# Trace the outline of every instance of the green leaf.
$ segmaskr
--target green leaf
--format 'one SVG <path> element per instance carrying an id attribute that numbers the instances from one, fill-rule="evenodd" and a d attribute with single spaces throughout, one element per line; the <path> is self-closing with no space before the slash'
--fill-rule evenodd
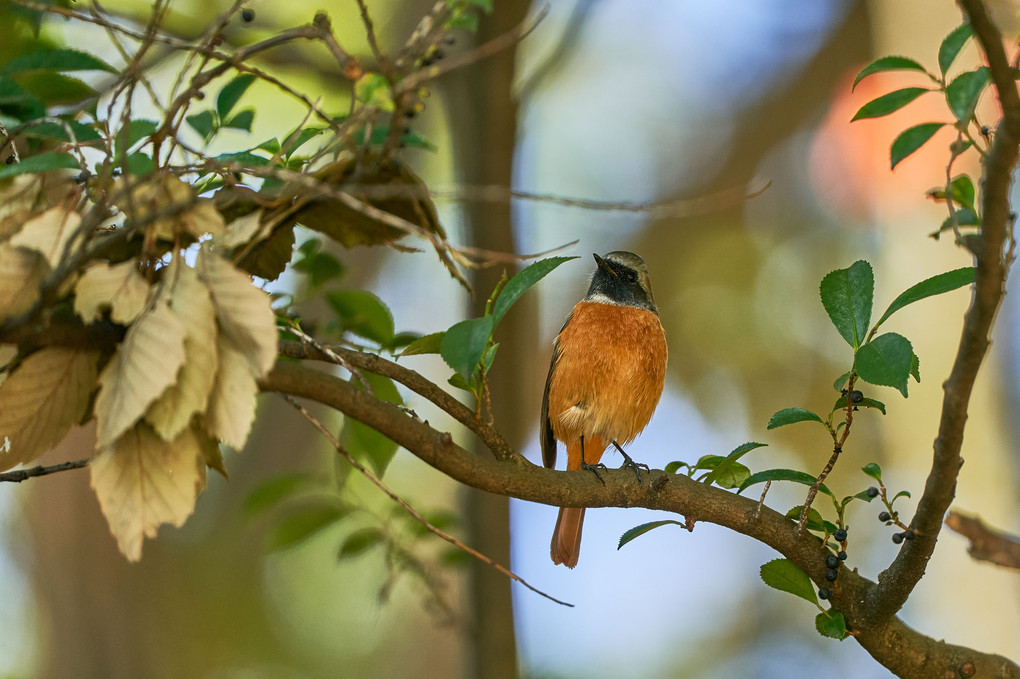
<path id="1" fill-rule="evenodd" d="M 354 90 L 356 99 L 366 105 L 373 106 L 385 111 L 392 111 L 396 109 L 392 97 L 390 85 L 386 78 L 378 72 L 365 72 L 355 83 Z"/>
<path id="2" fill-rule="evenodd" d="M 909 128 L 900 134 L 892 143 L 890 153 L 891 169 L 894 169 L 897 165 L 916 151 L 928 141 L 945 123 L 925 123 Z"/>
<path id="3" fill-rule="evenodd" d="M 973 211 L 976 210 L 975 205 L 976 191 L 972 180 L 966 173 L 953 178 L 951 182 L 951 196 L 953 200 L 962 206 Z"/>
<path id="4" fill-rule="evenodd" d="M 497 351 L 500 345 L 499 343 L 494 343 L 487 348 L 481 359 L 481 367 L 483 374 L 487 374 L 493 363 Z"/>
<path id="5" fill-rule="evenodd" d="M 136 152 L 129 155 L 127 159 L 127 174 L 134 176 L 143 176 L 155 171 L 155 163 L 149 155 L 140 152 Z"/>
<path id="6" fill-rule="evenodd" d="M 852 118 L 851 122 L 862 119 L 881 117 L 895 112 L 924 94 L 932 90 L 926 88 L 912 87 L 896 90 L 881 96 L 863 105 Z"/>
<path id="7" fill-rule="evenodd" d="M 218 95 L 216 105 L 216 109 L 220 119 L 226 119 L 229 114 L 247 89 L 256 79 L 255 75 L 246 73 L 237 76 L 224 86 Z"/>
<path id="8" fill-rule="evenodd" d="M 126 131 L 122 129 L 116 135 L 114 141 L 114 151 L 115 161 L 119 161 L 122 155 L 131 150 L 138 141 L 151 135 L 158 128 L 158 124 L 154 121 L 145 119 L 133 120 L 129 123 Z"/>
<path id="9" fill-rule="evenodd" d="M 890 500 L 890 504 L 894 503 L 897 498 L 901 497 L 905 497 L 910 498 L 912 494 L 905 490 L 901 490 L 895 494 L 893 498 Z"/>
<path id="10" fill-rule="evenodd" d="M 26 174 L 65 169 L 80 169 L 78 162 L 71 156 L 65 153 L 49 152 L 23 158 L 19 162 L 8 165 L 0 165 L 0 179 L 22 174 Z"/>
<path id="11" fill-rule="evenodd" d="M 506 284 L 500 292 L 494 303 L 492 312 L 493 322 L 493 327 L 497 326 L 511 306 L 531 287 L 560 265 L 578 257 L 554 257 L 540 260 L 533 263 L 513 276 Z"/>
<path id="12" fill-rule="evenodd" d="M 820 285 L 820 294 L 823 305 L 832 322 L 842 337 L 856 350 L 860 347 L 866 336 L 870 322 L 873 301 L 874 285 L 874 277 L 871 265 L 867 261 L 859 260 L 846 269 L 839 269 L 831 272 L 824 277 Z"/>
<path id="13" fill-rule="evenodd" d="M 849 378 L 850 374 L 849 372 L 846 372 L 841 375 L 834 381 L 833 386 L 836 391 L 842 391 L 844 388 Z"/>
<path id="14" fill-rule="evenodd" d="M 338 552 L 338 559 L 350 558 L 358 555 L 377 545 L 383 541 L 384 536 L 378 528 L 369 527 L 357 530 L 350 534 L 341 546 Z"/>
<path id="15" fill-rule="evenodd" d="M 681 468 L 685 467 L 690 468 L 690 465 L 684 462 L 680 461 L 672 461 L 665 466 L 664 471 L 669 474 L 675 474 L 679 472 Z"/>
<path id="16" fill-rule="evenodd" d="M 886 409 L 885 404 L 877 400 L 866 397 L 858 403 L 852 404 L 855 406 L 873 408 L 878 409 L 884 416 L 886 413 Z M 848 400 L 847 396 L 841 396 L 835 403 L 831 412 L 845 408 L 847 406 Z"/>
<path id="17" fill-rule="evenodd" d="M 300 256 L 292 265 L 293 269 L 308 275 L 310 284 L 314 288 L 319 286 L 342 275 L 344 268 L 341 262 L 331 254 L 327 252 L 320 251 L 320 242 L 316 239 L 308 239 L 298 249 Z"/>
<path id="18" fill-rule="evenodd" d="M 645 534 L 658 527 L 670 524 L 678 525 L 684 527 L 682 522 L 674 520 L 660 520 L 642 524 L 631 528 L 621 535 L 618 545 L 618 550 L 631 541 L 640 536 Z"/>
<path id="19" fill-rule="evenodd" d="M 942 294 L 972 284 L 975 278 L 975 269 L 971 267 L 965 267 L 933 276 L 912 286 L 895 298 L 888 308 L 876 324 L 877 328 L 894 313 L 903 307 L 931 296 Z"/>
<path id="20" fill-rule="evenodd" d="M 872 384 L 895 387 L 903 394 L 907 398 L 907 381 L 909 376 L 913 352 L 910 342 L 904 337 L 895 333 L 885 333 L 862 346 L 857 355 L 856 370 L 861 379 Z"/>
<path id="21" fill-rule="evenodd" d="M 826 522 L 815 508 L 812 507 L 808 509 L 807 523 L 806 525 L 809 530 L 832 533 L 835 532 L 835 525 L 830 522 Z M 786 517 L 798 523 L 804 505 L 799 505 L 792 508 L 786 513 Z M 831 525 L 832 530 L 828 530 Z"/>
<path id="22" fill-rule="evenodd" d="M 186 116 L 186 123 L 205 139 L 211 137 L 215 130 L 215 119 L 212 111 L 207 109 L 195 114 Z"/>
<path id="23" fill-rule="evenodd" d="M 254 109 L 245 109 L 234 116 L 222 124 L 223 127 L 235 129 L 239 129 L 250 132 L 253 123 L 254 115 Z"/>
<path id="24" fill-rule="evenodd" d="M 769 481 L 790 481 L 809 486 L 813 485 L 817 479 L 813 476 L 804 472 L 788 469 L 772 469 L 753 474 L 740 485 L 738 492 L 739 493 L 752 485 Z M 818 490 L 835 499 L 835 495 L 823 483 Z"/>
<path id="25" fill-rule="evenodd" d="M 939 49 L 938 60 L 941 72 L 945 75 L 967 40 L 972 36 L 973 32 L 969 23 L 965 23 L 952 31 L 942 42 Z"/>
<path id="26" fill-rule="evenodd" d="M 719 457 L 717 463 L 713 465 L 712 471 L 703 478 L 702 482 L 709 486 L 713 483 L 723 488 L 736 488 L 750 476 L 750 471 L 746 466 L 736 461 L 750 451 L 768 445 L 763 443 L 753 442 L 748 442 L 739 446 L 729 453 L 725 458 Z"/>
<path id="27" fill-rule="evenodd" d="M 911 375 L 919 384 L 921 380 L 919 370 L 919 357 L 914 353 L 911 360 L 910 373 Z"/>
<path id="28" fill-rule="evenodd" d="M 373 293 L 361 290 L 343 290 L 326 293 L 326 300 L 338 315 L 343 330 L 351 332 L 385 346 L 392 340 L 394 333 L 394 321 L 389 308 Z"/>
<path id="29" fill-rule="evenodd" d="M 848 636 L 845 620 L 843 614 L 830 608 L 820 613 L 816 616 L 816 629 L 822 636 L 839 640 L 844 640 Z"/>
<path id="30" fill-rule="evenodd" d="M 459 322 L 446 331 L 441 341 L 440 352 L 445 362 L 463 378 L 468 381 L 478 366 L 485 351 L 494 328 L 492 315 Z"/>
<path id="31" fill-rule="evenodd" d="M 877 59 L 861 69 L 856 76 L 852 85 L 852 90 L 866 77 L 875 73 L 897 70 L 912 70 L 927 73 L 927 70 L 915 60 L 906 57 L 898 56 L 885 56 Z"/>
<path id="32" fill-rule="evenodd" d="M 778 590 L 790 593 L 817 605 L 817 600 L 814 589 L 808 576 L 790 560 L 781 558 L 770 561 L 762 565 L 760 569 L 760 576 L 764 583 Z"/>
<path id="33" fill-rule="evenodd" d="M 213 161 L 220 164 L 229 164 L 236 163 L 247 166 L 264 167 L 270 165 L 270 160 L 262 156 L 259 156 L 247 151 L 226 153 L 216 156 Z"/>
<path id="34" fill-rule="evenodd" d="M 249 519 L 265 512 L 298 492 L 315 487 L 316 481 L 314 477 L 306 473 L 300 472 L 293 472 L 275 476 L 260 484 L 250 491 L 244 501 L 242 508 L 243 512 Z"/>
<path id="35" fill-rule="evenodd" d="M 400 356 L 418 355 L 427 354 L 439 354 L 441 350 L 441 345 L 445 332 L 436 332 L 421 337 L 407 345 L 405 349 L 401 352 Z"/>
<path id="36" fill-rule="evenodd" d="M 0 73 L 6 74 L 23 73 L 37 71 L 81 71 L 98 70 L 116 74 L 116 69 L 101 59 L 91 54 L 78 50 L 65 48 L 35 50 L 27 54 L 16 57 L 0 68 Z"/>
<path id="37" fill-rule="evenodd" d="M 346 417 L 340 438 L 342 446 L 360 460 L 367 460 L 378 476 L 383 476 L 398 449 L 398 445 L 380 432 L 350 417 Z M 374 395 L 384 401 L 402 405 L 403 400 L 391 379 L 363 371 L 362 375 L 371 387 Z M 360 386 L 362 381 L 352 376 L 351 383 L 356 386 Z"/>
<path id="38" fill-rule="evenodd" d="M 22 136 L 57 140 L 71 142 L 71 137 L 68 132 L 69 127 L 78 143 L 84 143 L 100 139 L 100 135 L 90 126 L 74 121 L 65 121 L 65 125 L 54 122 L 44 122 L 26 127 L 21 132 Z"/>
<path id="39" fill-rule="evenodd" d="M 950 216 L 945 219 L 937 232 L 930 234 L 933 238 L 938 239 L 942 232 L 953 229 L 954 219 L 955 223 L 958 227 L 972 226 L 980 226 L 981 223 L 979 218 L 975 212 L 967 208 L 960 208 L 955 211 L 954 215 Z"/>
<path id="40" fill-rule="evenodd" d="M 289 158 L 300 148 L 310 140 L 317 136 L 322 134 L 327 128 L 321 127 L 311 127 L 297 130 L 287 136 L 280 147 L 287 149 L 283 157 Z"/>
<path id="41" fill-rule="evenodd" d="M 275 155 L 275 154 L 281 150 L 281 145 L 277 138 L 273 137 L 257 145 L 253 150 L 263 150 Z"/>
<path id="42" fill-rule="evenodd" d="M 861 469 L 864 473 L 875 479 L 880 483 L 882 482 L 881 470 L 880 466 L 876 463 L 868 463 Z"/>
<path id="43" fill-rule="evenodd" d="M 815 413 L 806 409 L 794 407 L 781 410 L 772 415 L 767 426 L 768 430 L 795 423 L 805 421 L 815 421 L 822 423 L 822 418 Z"/>
<path id="44" fill-rule="evenodd" d="M 950 108 L 957 119 L 961 121 L 969 119 L 972 115 L 978 99 L 982 91 L 990 83 L 990 75 L 987 67 L 983 66 L 975 70 L 963 73 L 953 80 L 946 88 L 946 98 Z"/>
<path id="45" fill-rule="evenodd" d="M 467 31 L 473 33 L 477 32 L 479 24 L 479 19 L 477 14 L 469 12 L 461 12 L 453 15 L 447 22 L 447 26 L 451 29 L 458 29 Z"/>
<path id="46" fill-rule="evenodd" d="M 351 510 L 347 507 L 337 504 L 335 498 L 331 497 L 290 509 L 271 529 L 267 541 L 267 551 L 274 552 L 290 548 L 298 545 L 322 530 L 331 526 L 347 516 Z"/>
<path id="47" fill-rule="evenodd" d="M 855 494 L 855 495 L 844 497 L 842 501 L 841 505 L 845 507 L 849 502 L 855 499 L 859 499 L 869 503 L 875 498 L 871 497 L 866 489 Z"/>

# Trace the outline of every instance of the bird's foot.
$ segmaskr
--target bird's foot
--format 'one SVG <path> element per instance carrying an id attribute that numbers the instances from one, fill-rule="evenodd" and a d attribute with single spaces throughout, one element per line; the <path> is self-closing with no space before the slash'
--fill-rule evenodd
<path id="1" fill-rule="evenodd" d="M 593 464 L 589 464 L 582 462 L 580 469 L 585 471 L 589 471 L 593 473 L 598 480 L 604 485 L 606 484 L 603 479 L 599 473 L 599 470 L 607 470 L 607 468 L 604 464 L 600 463 Z"/>
<path id="2" fill-rule="evenodd" d="M 625 462 L 621 465 L 621 469 L 626 468 L 631 468 L 635 473 L 638 483 L 642 483 L 642 479 L 640 471 L 643 468 L 646 472 L 650 472 L 650 468 L 647 464 L 635 462 L 623 449 L 615 440 L 613 444 L 623 457 Z"/>

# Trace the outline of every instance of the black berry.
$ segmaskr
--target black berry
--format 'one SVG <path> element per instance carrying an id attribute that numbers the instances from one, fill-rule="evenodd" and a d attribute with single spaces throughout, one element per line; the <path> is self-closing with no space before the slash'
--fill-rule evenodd
<path id="1" fill-rule="evenodd" d="M 864 400 L 864 396 L 862 392 L 858 390 L 853 390 L 855 391 L 850 392 L 849 397 L 850 402 L 856 404 L 860 403 Z"/>
<path id="2" fill-rule="evenodd" d="M 825 576 L 826 580 L 830 582 L 835 582 L 838 576 L 838 571 L 831 569 L 827 571 Z"/>
<path id="3" fill-rule="evenodd" d="M 876 497 L 880 494 L 880 490 L 876 487 L 872 487 L 874 486 L 868 488 L 866 492 L 868 496 L 872 498 Z"/>
<path id="4" fill-rule="evenodd" d="M 90 174 L 88 170 L 82 170 L 76 178 L 75 177 L 75 182 L 79 184 L 84 184 L 89 178 Z"/>
<path id="5" fill-rule="evenodd" d="M 840 560 L 837 556 L 833 555 L 828 555 L 825 562 L 827 567 L 831 569 L 837 569 L 840 564 Z"/>
<path id="6" fill-rule="evenodd" d="M 10 165 L 15 163 L 16 161 L 14 156 L 13 154 L 8 156 L 5 160 L 5 164 Z"/>
<path id="7" fill-rule="evenodd" d="M 846 552 L 841 550 L 837 555 L 838 557 L 841 561 L 845 561 L 848 557 Z"/>
<path id="8" fill-rule="evenodd" d="M 205 93 L 201 91 L 197 91 L 195 95 L 196 100 L 204 100 L 205 98 Z"/>
<path id="9" fill-rule="evenodd" d="M 885 522 L 890 520 L 891 516 L 889 512 L 887 511 L 882 511 L 878 516 L 878 520 Z"/>
<path id="10" fill-rule="evenodd" d="M 892 541 L 896 544 L 900 544 L 904 539 L 904 534 L 900 533 L 897 533 L 892 535 Z"/>
<path id="11" fill-rule="evenodd" d="M 847 539 L 847 531 L 844 527 L 839 529 L 837 529 L 833 535 L 837 541 L 842 542 Z"/>
<path id="12" fill-rule="evenodd" d="M 254 20 L 255 14 L 253 10 L 249 8 L 243 8 L 240 15 L 243 22 L 249 23 Z"/>
<path id="13" fill-rule="evenodd" d="M 904 538 L 907 540 L 913 540 L 915 536 L 915 532 L 911 529 L 907 529 L 903 534 Z"/>
<path id="14" fill-rule="evenodd" d="M 830 595 L 830 591 L 825 588 L 820 588 L 818 592 L 818 597 L 823 600 L 829 599 Z"/>

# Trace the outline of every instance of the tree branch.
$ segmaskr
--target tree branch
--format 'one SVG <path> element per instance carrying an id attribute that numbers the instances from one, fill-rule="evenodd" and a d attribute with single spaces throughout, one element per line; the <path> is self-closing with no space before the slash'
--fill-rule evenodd
<path id="1" fill-rule="evenodd" d="M 952 511 L 944 522 L 949 528 L 970 540 L 968 552 L 974 559 L 986 561 L 1002 566 L 1015 569 L 1020 569 L 1020 541 L 1015 537 L 988 527 L 981 519 L 964 515 L 956 511 Z"/>
<path id="2" fill-rule="evenodd" d="M 654 469 L 640 485 L 628 470 L 609 470 L 602 473 L 604 484 L 582 471 L 557 471 L 538 466 L 518 455 L 505 461 L 479 456 L 456 444 L 449 433 L 441 432 L 342 379 L 292 362 L 280 362 L 260 384 L 261 389 L 310 399 L 336 409 L 383 434 L 441 472 L 462 483 L 487 491 L 554 506 L 581 507 L 642 507 L 679 513 L 691 521 L 703 521 L 723 526 L 767 544 L 798 565 L 818 584 L 826 583 L 824 558 L 828 553 L 815 535 L 796 532 L 796 523 L 767 507 L 760 507 L 752 500 L 687 478 Z M 877 661 L 904 677 L 963 676 L 990 676 L 1020 679 L 1020 667 L 1006 658 L 938 641 L 913 630 L 892 615 L 869 627 L 861 624 L 869 620 L 862 609 L 877 585 L 845 567 L 833 589 L 833 601 L 844 613 L 855 638 Z"/>
<path id="3" fill-rule="evenodd" d="M 90 459 L 82 459 L 80 460 L 70 461 L 48 466 L 38 466 L 26 469 L 16 470 L 0 473 L 0 482 L 14 482 L 19 483 L 33 477 L 43 476 L 59 472 L 86 467 L 89 463 Z"/>
<path id="4" fill-rule="evenodd" d="M 984 162 L 981 203 L 982 226 L 979 247 L 975 249 L 976 277 L 972 303 L 965 316 L 961 339 L 950 376 L 944 385 L 944 396 L 938 434 L 933 447 L 933 464 L 911 525 L 917 538 L 905 542 L 889 568 L 879 576 L 879 585 L 871 592 L 863 610 L 870 627 L 881 623 L 900 609 L 922 576 L 934 549 L 943 519 L 955 495 L 956 480 L 963 461 L 960 454 L 970 398 L 976 377 L 990 342 L 989 337 L 1003 294 L 1007 266 L 1004 257 L 1004 247 L 1011 218 L 1009 198 L 1012 171 L 1016 167 L 1020 137 L 1020 98 L 1002 46 L 1002 36 L 992 23 L 983 4 L 978 0 L 959 0 L 989 63 L 992 77 L 1000 96 L 1004 114 Z"/>

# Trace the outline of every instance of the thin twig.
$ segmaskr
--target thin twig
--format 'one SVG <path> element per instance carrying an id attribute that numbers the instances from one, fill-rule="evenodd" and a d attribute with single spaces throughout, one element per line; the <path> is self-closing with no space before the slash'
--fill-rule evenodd
<path id="1" fill-rule="evenodd" d="M 81 460 L 70 461 L 48 466 L 38 466 L 31 468 L 0 473 L 0 482 L 14 482 L 19 483 L 33 477 L 43 476 L 72 469 L 77 469 L 86 467 L 90 461 L 89 459 L 79 459 Z"/>
<path id="2" fill-rule="evenodd" d="M 1020 569 L 1020 538 L 993 529 L 987 526 L 981 519 L 964 515 L 956 511 L 951 511 L 945 520 L 945 524 L 954 531 L 967 538 L 971 543 L 967 550 L 970 556 L 977 560 L 982 560 L 1002 566 L 1015 569 Z"/>
<path id="3" fill-rule="evenodd" d="M 313 416 L 289 394 L 280 395 L 296 409 L 326 438 L 343 458 L 392 500 L 401 506 L 408 514 L 436 536 L 460 549 L 534 592 L 558 604 L 573 608 L 573 604 L 562 601 L 534 587 L 522 578 L 492 559 L 464 544 L 464 543 L 433 525 L 363 465 L 358 462 L 341 444 L 334 434 Z"/>

